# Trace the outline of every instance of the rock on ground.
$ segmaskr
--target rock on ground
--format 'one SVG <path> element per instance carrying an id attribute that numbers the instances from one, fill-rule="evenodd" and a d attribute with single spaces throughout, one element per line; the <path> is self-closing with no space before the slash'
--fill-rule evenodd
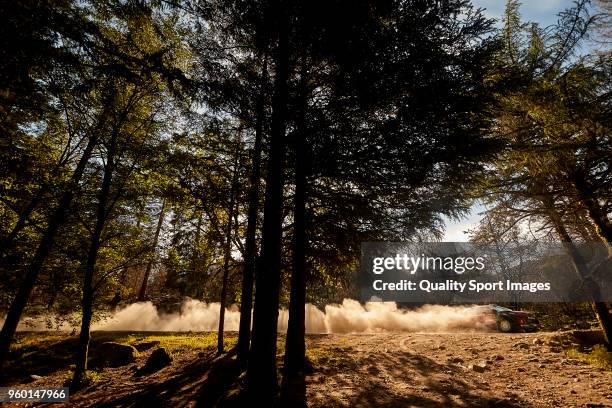
<path id="1" fill-rule="evenodd" d="M 105 342 L 96 348 L 95 353 L 95 365 L 99 367 L 120 367 L 131 363 L 135 361 L 138 354 L 138 352 L 136 348 L 130 345 L 112 342 Z"/>
<path id="2" fill-rule="evenodd" d="M 172 363 L 172 358 L 166 350 L 165 348 L 161 347 L 152 352 L 144 365 L 137 371 L 137 375 L 143 375 L 151 373 L 156 372 L 169 365 Z"/>

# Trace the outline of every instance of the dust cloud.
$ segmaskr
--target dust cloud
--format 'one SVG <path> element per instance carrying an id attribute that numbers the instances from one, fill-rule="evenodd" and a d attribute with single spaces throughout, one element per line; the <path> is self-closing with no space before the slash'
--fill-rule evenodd
<path id="1" fill-rule="evenodd" d="M 131 330 L 136 331 L 213 331 L 218 329 L 220 307 L 220 303 L 206 303 L 193 299 L 188 299 L 183 302 L 179 313 L 164 314 L 158 312 L 157 308 L 150 302 L 135 303 L 119 310 L 109 319 L 100 322 L 93 326 L 92 330 L 111 331 Z M 231 306 L 225 312 L 225 331 L 238 331 L 240 315 L 237 307 Z"/>
<path id="2" fill-rule="evenodd" d="M 411 310 L 401 310 L 392 302 L 372 302 L 362 305 L 355 300 L 345 299 L 341 305 L 327 305 L 323 311 L 310 304 L 306 305 L 306 332 L 311 333 L 345 333 L 394 332 L 442 332 L 465 331 L 488 331 L 495 322 L 492 316 L 482 314 L 475 306 L 455 306 L 427 305 Z M 219 303 L 205 303 L 189 298 L 182 305 L 179 313 L 165 314 L 159 313 L 156 307 L 150 302 L 132 304 L 118 311 L 109 319 L 94 325 L 93 330 L 100 330 L 200 331 L 216 330 L 218 326 L 219 310 Z M 225 320 L 225 330 L 230 331 L 238 331 L 240 314 L 236 305 L 226 309 Z M 283 309 L 279 313 L 279 332 L 287 331 L 288 311 Z"/>
<path id="3" fill-rule="evenodd" d="M 457 306 L 427 305 L 408 310 L 398 308 L 394 302 L 370 302 L 363 305 L 354 300 L 346 299 L 339 305 L 326 305 L 323 311 L 310 304 L 306 305 L 306 332 L 311 333 L 363 333 L 386 332 L 462 332 L 489 331 L 494 327 L 495 321 L 493 315 L 483 314 L 477 306 Z M 119 309 L 108 317 L 93 324 L 92 330 L 106 331 L 215 331 L 218 327 L 220 304 L 216 303 L 206 303 L 193 299 L 187 299 L 182 304 L 178 313 L 162 313 L 150 302 L 134 303 Z M 48 317 L 28 318 L 20 323 L 19 330 L 73 330 L 78 327 L 78 318 L 73 318 L 52 327 L 48 323 L 54 319 Z M 225 331 L 238 331 L 240 315 L 238 307 L 233 305 L 225 310 Z M 288 319 L 288 311 L 283 309 L 279 311 L 278 327 L 280 332 L 286 331 Z"/>

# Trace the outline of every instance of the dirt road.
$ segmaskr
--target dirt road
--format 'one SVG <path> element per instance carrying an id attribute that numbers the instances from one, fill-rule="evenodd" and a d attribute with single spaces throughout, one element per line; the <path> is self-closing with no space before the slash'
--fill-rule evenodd
<path id="1" fill-rule="evenodd" d="M 308 355 L 315 368 L 302 382 L 291 384 L 291 395 L 311 407 L 526 407 L 612 407 L 612 373 L 569 357 L 556 341 L 553 333 L 517 334 L 477 333 L 427 334 L 383 333 L 377 334 L 357 334 L 307 335 Z M 244 376 L 240 376 L 232 354 L 215 358 L 216 336 L 212 333 L 154 334 L 104 334 L 96 333 L 96 342 L 112 340 L 132 344 L 156 338 L 173 353 L 174 361 L 171 365 L 153 374 L 141 377 L 135 375 L 136 367 L 143 365 L 153 349 L 140 353 L 136 362 L 120 367 L 100 370 L 93 384 L 70 396 L 70 407 L 208 407 L 219 401 L 234 402 L 229 406 L 250 406 L 249 401 L 241 400 L 239 391 L 244 383 Z M 26 387 L 59 386 L 70 376 L 70 364 L 76 338 L 52 337 L 48 342 L 29 347 L 20 362 L 14 362 L 11 385 Z M 31 374 L 44 374 L 32 382 L 22 381 Z M 235 344 L 236 333 L 227 333 L 228 343 Z M 300 406 L 290 400 L 289 407 Z M 279 341 L 279 353 L 283 342 L 282 337 Z M 51 365 L 51 358 L 60 359 Z M 32 365 L 33 361 L 47 365 Z"/>
<path id="2" fill-rule="evenodd" d="M 388 334 L 358 335 L 328 335 L 310 339 L 311 354 L 315 356 L 318 368 L 314 375 L 307 377 L 306 392 L 309 406 L 318 407 L 532 407 L 612 407 L 612 373 L 570 358 L 549 343 L 552 334 L 463 334 Z"/>

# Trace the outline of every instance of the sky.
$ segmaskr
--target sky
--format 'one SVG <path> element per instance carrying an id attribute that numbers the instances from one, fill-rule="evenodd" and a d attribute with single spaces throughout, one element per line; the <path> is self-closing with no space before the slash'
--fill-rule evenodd
<path id="1" fill-rule="evenodd" d="M 523 0 L 521 7 L 521 14 L 524 20 L 538 22 L 542 26 L 547 26 L 553 24 L 557 21 L 557 14 L 562 10 L 572 6 L 573 0 Z M 478 7 L 485 9 L 485 14 L 489 17 L 499 19 L 503 13 L 505 5 L 505 0 L 472 0 L 472 4 Z"/>
<path id="2" fill-rule="evenodd" d="M 520 10 L 523 20 L 537 22 L 543 27 L 554 24 L 557 20 L 557 13 L 573 5 L 573 0 L 524 0 Z M 468 240 L 467 229 L 476 227 L 481 217 L 480 213 L 484 212 L 484 207 L 476 203 L 469 213 L 462 219 L 456 222 L 445 218 L 446 228 L 444 240 L 448 242 L 460 242 Z M 500 19 L 505 6 L 505 0 L 471 0 L 475 6 L 485 9 L 485 15 L 491 18 Z"/>

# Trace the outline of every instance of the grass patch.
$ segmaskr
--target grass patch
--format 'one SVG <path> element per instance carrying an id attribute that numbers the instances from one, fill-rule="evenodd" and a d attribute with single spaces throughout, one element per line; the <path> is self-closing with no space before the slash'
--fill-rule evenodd
<path id="1" fill-rule="evenodd" d="M 191 351 L 200 351 L 216 349 L 217 345 L 217 334 L 213 332 L 202 333 L 184 332 L 170 332 L 166 333 L 160 332 L 135 332 L 131 333 L 119 332 L 98 332 L 94 334 L 94 338 L 97 342 L 110 341 L 132 345 L 149 342 L 159 342 L 159 347 L 163 347 L 170 353 L 179 353 Z M 235 346 L 237 339 L 235 335 L 230 335 L 226 334 L 224 337 L 226 350 Z"/>
<path id="2" fill-rule="evenodd" d="M 572 358 L 582 361 L 601 368 L 608 371 L 612 371 L 612 352 L 608 352 L 604 344 L 603 333 L 599 330 L 574 330 L 557 335 L 552 339 L 554 344 L 564 348 L 567 355 Z"/>
<path id="3" fill-rule="evenodd" d="M 217 347 L 217 333 L 208 333 L 195 335 L 186 333 L 187 334 L 169 334 L 151 335 L 134 342 L 141 342 L 160 341 L 160 347 L 164 347 L 169 353 L 179 353 L 189 351 L 201 351 L 209 349 L 213 349 Z M 236 342 L 235 338 L 226 338 L 225 347 L 229 349 L 234 346 Z"/>
<path id="4" fill-rule="evenodd" d="M 92 332 L 92 347 L 98 344 L 109 341 L 132 345 L 146 342 L 159 341 L 159 346 L 166 348 L 169 352 L 198 351 L 217 348 L 217 334 L 213 332 L 194 333 L 190 332 L 109 332 Z M 50 332 L 19 332 L 11 346 L 11 350 L 18 359 L 26 358 L 45 349 L 52 350 L 62 346 L 69 351 L 75 351 L 78 340 L 77 336 L 71 336 L 64 333 Z M 237 342 L 237 335 L 225 333 L 225 348 L 229 349 L 235 346 Z"/>
<path id="5" fill-rule="evenodd" d="M 588 363 L 601 368 L 608 371 L 612 371 L 612 352 L 607 351 L 603 345 L 596 345 L 589 351 L 584 351 L 579 348 L 574 347 L 567 350 L 567 354 L 571 357 Z"/>
<path id="6" fill-rule="evenodd" d="M 307 359 L 315 366 L 324 366 L 340 368 L 353 368 L 356 364 L 353 354 L 351 353 L 352 349 L 348 347 L 339 347 L 335 346 L 333 347 L 323 347 L 307 348 L 306 353 Z"/>
<path id="7" fill-rule="evenodd" d="M 322 362 L 327 362 L 331 356 L 333 358 L 330 352 L 327 348 L 322 348 L 319 347 L 315 348 L 306 348 L 306 357 L 315 365 L 319 364 Z"/>
<path id="8" fill-rule="evenodd" d="M 80 387 L 88 386 L 93 384 L 98 381 L 99 381 L 100 377 L 100 373 L 94 370 L 87 370 L 82 381 L 79 386 Z M 64 380 L 63 385 L 67 387 L 71 386 L 74 374 L 74 370 L 68 370 L 64 375 Z"/>
<path id="9" fill-rule="evenodd" d="M 15 338 L 10 347 L 11 351 L 24 355 L 33 350 L 48 346 L 52 347 L 52 345 L 65 341 L 69 336 L 63 333 L 53 332 L 20 332 L 15 335 Z"/>

